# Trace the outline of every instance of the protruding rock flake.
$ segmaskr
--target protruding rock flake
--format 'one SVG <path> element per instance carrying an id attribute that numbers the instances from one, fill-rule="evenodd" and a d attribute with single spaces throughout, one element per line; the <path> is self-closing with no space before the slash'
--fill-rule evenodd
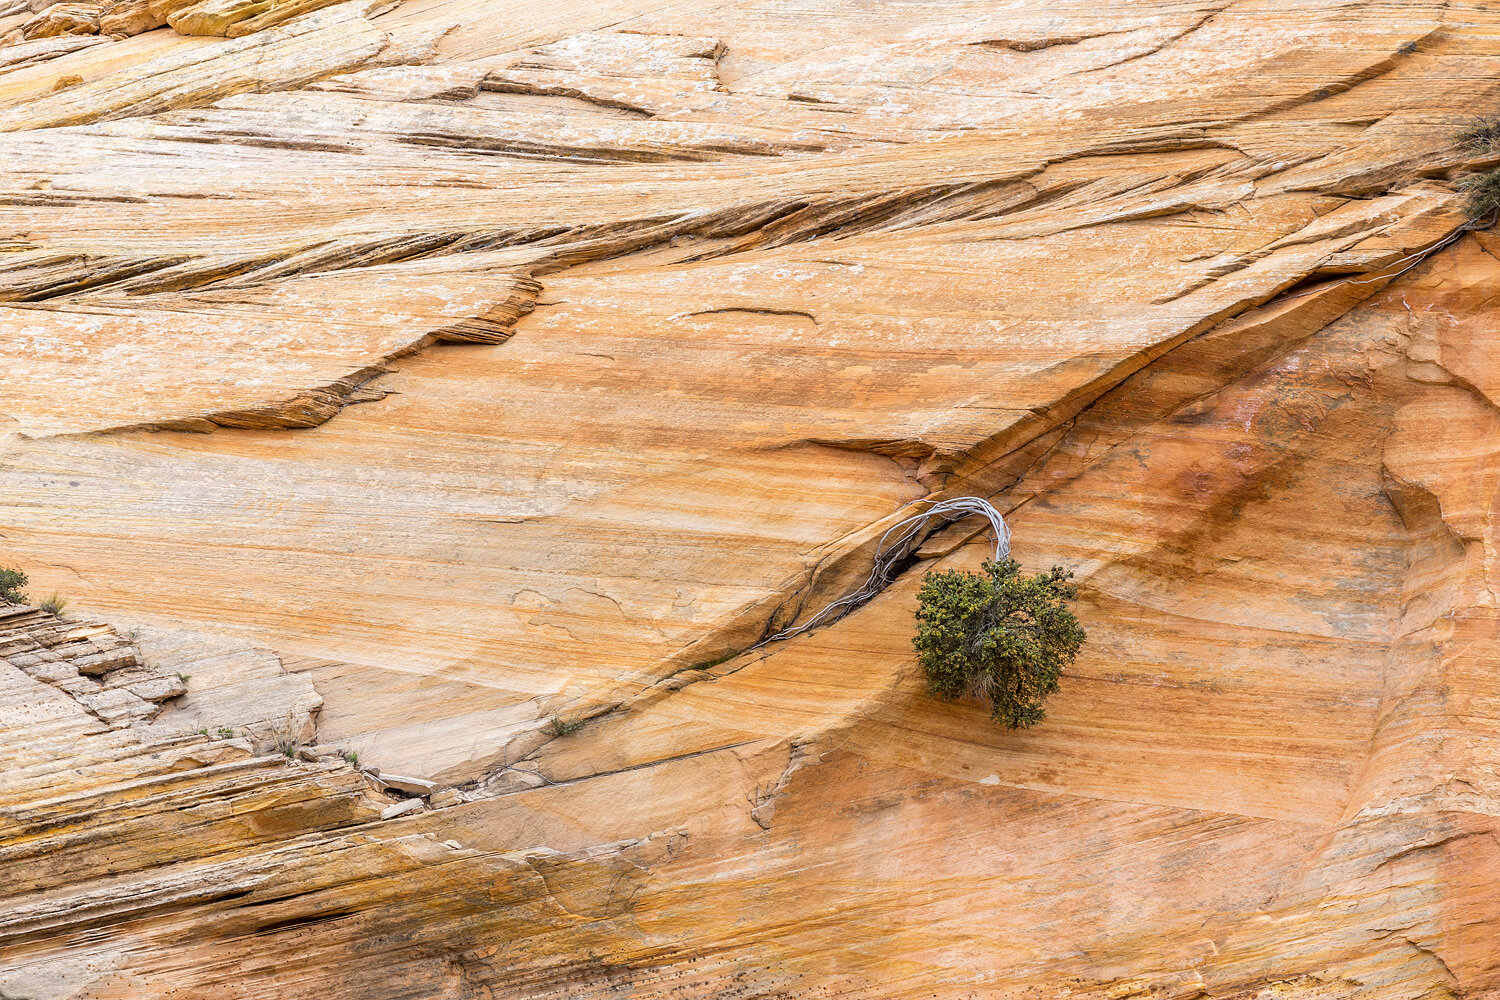
<path id="1" fill-rule="evenodd" d="M 1500 235 L 1467 194 L 1500 169 L 1492 135 L 1500 118 L 1500 6 L 1432 0 L 1063 0 L 1056 2 L 337 0 L 0 0 L 0 566 L 27 576 L 0 615 L 0 1000 L 242 1000 L 816 1000 L 1417 1000 L 1500 996 Z M 987 703 L 931 695 L 912 646 L 919 587 L 930 570 L 973 571 L 1007 551 L 1025 573 L 1071 570 L 1085 642 L 1032 728 L 993 724 Z"/>
<path id="2" fill-rule="evenodd" d="M 106 724 L 145 722 L 155 717 L 162 704 L 187 692 L 182 680 L 140 663 L 138 650 L 108 625 L 66 619 L 47 611 L 23 606 L 0 606 L 0 656 L 9 666 L 71 695 L 84 709 Z"/>

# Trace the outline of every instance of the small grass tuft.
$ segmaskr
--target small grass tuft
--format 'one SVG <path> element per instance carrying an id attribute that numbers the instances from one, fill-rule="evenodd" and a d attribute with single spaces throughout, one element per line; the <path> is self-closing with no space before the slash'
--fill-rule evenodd
<path id="1" fill-rule="evenodd" d="M 548 735 L 554 737 L 561 737 L 569 735 L 581 729 L 583 725 L 583 720 L 565 718 L 560 715 L 554 715 L 544 727 L 544 732 Z"/>
<path id="2" fill-rule="evenodd" d="M 191 675 L 183 672 L 177 672 L 176 676 L 182 684 L 187 684 L 191 677 Z"/>
<path id="3" fill-rule="evenodd" d="M 218 736 L 222 739 L 231 739 L 235 737 L 235 731 L 232 727 L 226 726 L 220 726 L 217 730 Z"/>
<path id="4" fill-rule="evenodd" d="M 358 767 L 359 763 L 359 754 L 356 750 L 346 749 L 342 751 L 341 756 L 352 766 Z"/>
<path id="5" fill-rule="evenodd" d="M 304 725 L 298 721 L 293 711 L 289 710 L 283 720 L 268 727 L 268 731 L 260 740 L 258 752 L 280 753 L 289 759 L 295 759 L 298 751 L 306 742 L 303 738 Z"/>
<path id="6" fill-rule="evenodd" d="M 58 592 L 54 591 L 51 596 L 39 603 L 38 608 L 57 617 L 63 617 L 68 606 L 68 602 Z"/>

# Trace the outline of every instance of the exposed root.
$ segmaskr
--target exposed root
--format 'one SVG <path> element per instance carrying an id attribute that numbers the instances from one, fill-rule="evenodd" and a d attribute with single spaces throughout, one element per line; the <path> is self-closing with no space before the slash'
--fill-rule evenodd
<path id="1" fill-rule="evenodd" d="M 956 497 L 948 499 L 918 501 L 932 505 L 928 509 L 899 521 L 884 532 L 875 546 L 874 567 L 864 584 L 854 592 L 828 605 L 800 625 L 784 629 L 765 637 L 749 649 L 754 650 L 773 642 L 786 639 L 837 620 L 871 600 L 885 589 L 905 567 L 920 541 L 942 526 L 973 516 L 986 518 L 995 537 L 994 560 L 1003 560 L 1010 553 L 1010 532 L 1002 515 L 987 501 L 978 497 Z"/>

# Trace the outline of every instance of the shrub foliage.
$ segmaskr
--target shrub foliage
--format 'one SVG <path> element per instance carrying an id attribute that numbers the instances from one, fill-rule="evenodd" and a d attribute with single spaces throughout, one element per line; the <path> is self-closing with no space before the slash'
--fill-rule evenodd
<path id="1" fill-rule="evenodd" d="M 1076 588 L 1067 582 L 1073 574 L 1058 567 L 1027 579 L 1013 559 L 1000 562 L 987 559 L 980 574 L 951 570 L 927 574 L 919 591 L 918 626 L 913 642 L 931 693 L 946 699 L 977 695 L 992 702 L 992 719 L 1013 729 L 1032 726 L 1044 717 L 1043 701 L 1057 689 L 1061 670 L 1073 661 L 1086 636 L 1068 605 L 1076 596 Z"/>
<path id="2" fill-rule="evenodd" d="M 23 604 L 26 600 L 26 595 L 22 590 L 28 583 L 27 575 L 23 572 L 12 568 L 0 568 L 0 601 L 11 604 Z"/>
<path id="3" fill-rule="evenodd" d="M 1468 210 L 1470 217 L 1476 220 L 1482 220 L 1493 216 L 1500 208 L 1500 168 L 1467 178 L 1462 185 L 1469 197 Z"/>
<path id="4" fill-rule="evenodd" d="M 1500 168 L 1468 177 L 1460 183 L 1468 195 L 1468 215 L 1476 222 L 1491 219 L 1500 213 Z M 1460 132 L 1455 138 L 1460 147 L 1476 153 L 1500 153 L 1500 116 L 1478 117 L 1472 126 Z"/>
<path id="5" fill-rule="evenodd" d="M 1465 148 L 1478 152 L 1491 151 L 1500 151 L 1500 116 L 1478 117 L 1472 126 L 1461 131 L 1457 137 L 1458 143 Z"/>

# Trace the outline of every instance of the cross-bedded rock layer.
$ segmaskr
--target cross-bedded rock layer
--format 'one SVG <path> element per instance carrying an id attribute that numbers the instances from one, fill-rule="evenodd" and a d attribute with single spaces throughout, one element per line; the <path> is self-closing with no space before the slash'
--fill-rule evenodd
<path id="1" fill-rule="evenodd" d="M 1486 5 L 1430 2 L 809 3 L 405 2 L 0 6 L 0 415 L 0 558 L 123 630 L 160 678 L 188 677 L 168 708 L 112 718 L 23 662 L 0 692 L 0 859 L 0 996 L 43 997 L 1478 997 L 1500 988 L 1494 519 L 1500 238 L 1469 225 L 1457 182 L 1500 158 L 1456 146 L 1454 133 L 1500 103 L 1500 15 Z M 1008 512 L 1023 563 L 1076 568 L 1090 641 L 1036 730 L 1001 732 L 978 706 L 928 700 L 912 667 L 910 616 L 922 572 L 983 558 L 965 525 L 942 531 L 879 599 L 818 633 L 739 653 L 859 580 L 881 532 L 923 499 L 980 494 Z M 286 757 L 212 734 L 274 731 L 346 752 Z M 73 18 L 104 34 L 35 28 Z"/>

